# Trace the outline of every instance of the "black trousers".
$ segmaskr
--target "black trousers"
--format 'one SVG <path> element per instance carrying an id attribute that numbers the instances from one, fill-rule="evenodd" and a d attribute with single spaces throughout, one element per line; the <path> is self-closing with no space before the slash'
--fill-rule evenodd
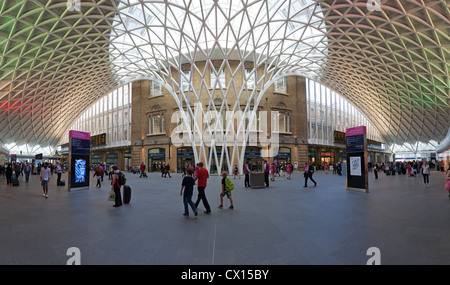
<path id="1" fill-rule="evenodd" d="M 198 198 L 195 204 L 195 206 L 197 209 L 200 202 L 201 201 L 202 201 L 204 206 L 206 210 L 206 212 L 211 212 L 211 209 L 206 197 L 205 192 L 205 188 L 207 187 L 200 187 L 199 185 L 198 190 Z"/>
<path id="2" fill-rule="evenodd" d="M 57 183 L 60 183 L 61 181 L 61 177 L 62 173 L 57 173 Z"/>
<path id="3" fill-rule="evenodd" d="M 264 176 L 266 187 L 269 187 L 269 173 L 266 173 L 265 171 Z"/>
<path id="4" fill-rule="evenodd" d="M 250 187 L 249 178 L 249 174 L 245 174 L 245 179 L 244 184 L 245 182 L 245 187 Z"/>
<path id="5" fill-rule="evenodd" d="M 315 184 L 317 184 L 316 182 L 312 177 L 313 174 L 308 172 L 305 176 L 305 182 L 304 186 L 307 186 L 307 182 L 308 178 Z"/>
<path id="6" fill-rule="evenodd" d="M 122 204 L 122 199 L 119 186 L 115 183 L 114 184 L 115 201 L 115 206 L 121 206 Z"/>
<path id="7" fill-rule="evenodd" d="M 375 169 L 374 171 L 375 177 L 375 179 L 378 179 L 378 170 Z"/>

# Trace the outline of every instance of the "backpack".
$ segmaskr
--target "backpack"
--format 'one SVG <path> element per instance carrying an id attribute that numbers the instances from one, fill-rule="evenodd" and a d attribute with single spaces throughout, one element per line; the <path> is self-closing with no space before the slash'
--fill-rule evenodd
<path id="1" fill-rule="evenodd" d="M 309 165 L 308 170 L 310 173 L 314 173 L 314 166 L 313 165 Z"/>
<path id="2" fill-rule="evenodd" d="M 118 175 L 118 181 L 119 185 L 125 185 L 126 183 L 126 179 L 125 175 L 121 172 L 119 172 Z"/>
<path id="3" fill-rule="evenodd" d="M 234 185 L 230 179 L 226 178 L 225 179 L 225 189 L 226 191 L 230 191 L 234 190 Z"/>

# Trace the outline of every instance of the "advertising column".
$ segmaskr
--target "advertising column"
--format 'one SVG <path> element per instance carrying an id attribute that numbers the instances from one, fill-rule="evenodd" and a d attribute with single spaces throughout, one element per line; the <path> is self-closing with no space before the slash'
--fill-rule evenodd
<path id="1" fill-rule="evenodd" d="M 90 133 L 83 132 L 71 130 L 69 133 L 69 169 L 68 176 L 69 174 L 68 189 L 69 191 L 89 188 L 89 182 L 90 174 L 89 176 L 90 156 Z"/>
<path id="2" fill-rule="evenodd" d="M 366 130 L 366 126 L 358 126 L 360 127 L 351 128 L 346 130 L 346 137 L 347 159 L 347 190 L 353 190 L 369 192 L 368 185 L 367 151 Z"/>

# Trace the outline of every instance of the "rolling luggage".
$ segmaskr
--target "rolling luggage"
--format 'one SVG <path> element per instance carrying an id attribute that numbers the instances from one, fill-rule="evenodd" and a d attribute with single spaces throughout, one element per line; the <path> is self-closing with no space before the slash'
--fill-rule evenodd
<path id="1" fill-rule="evenodd" d="M 12 185 L 13 186 L 19 186 L 19 182 L 16 176 L 12 176 L 14 177 L 11 177 Z"/>
<path id="2" fill-rule="evenodd" d="M 57 186 L 65 186 L 65 181 L 64 180 L 60 180 L 62 181 L 57 182 Z"/>
<path id="3" fill-rule="evenodd" d="M 123 192 L 123 203 L 125 204 L 129 204 L 131 199 L 131 189 L 129 185 L 124 185 Z"/>

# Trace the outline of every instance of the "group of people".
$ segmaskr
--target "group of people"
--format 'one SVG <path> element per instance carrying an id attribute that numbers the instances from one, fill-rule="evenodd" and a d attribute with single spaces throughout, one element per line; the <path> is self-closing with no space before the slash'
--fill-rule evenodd
<path id="1" fill-rule="evenodd" d="M 198 214 L 198 205 L 202 202 L 205 209 L 204 213 L 207 214 L 211 213 L 211 208 L 206 197 L 205 190 L 207 186 L 207 180 L 209 177 L 209 172 L 204 166 L 203 162 L 199 162 L 196 167 L 195 174 L 192 168 L 187 168 L 181 184 L 180 196 L 183 196 L 184 211 L 183 216 L 189 216 L 188 206 L 190 206 L 196 217 Z M 232 181 L 227 181 L 227 172 L 222 172 L 221 190 L 220 199 L 220 203 L 219 208 L 222 209 L 223 207 L 223 199 L 226 195 L 230 202 L 230 209 L 234 208 L 233 204 L 233 200 L 231 194 L 231 190 L 232 190 L 229 186 Z M 198 193 L 198 197 L 195 203 L 192 200 L 193 193 L 195 184 L 197 184 Z"/>
<path id="2" fill-rule="evenodd" d="M 291 175 L 293 171 L 293 166 L 291 163 L 287 163 L 285 166 L 279 165 L 274 164 L 276 163 L 269 164 L 266 159 L 264 162 L 263 169 L 265 180 L 265 186 L 269 188 L 269 174 L 270 176 L 270 181 L 275 181 L 275 175 L 278 174 L 278 176 L 284 176 L 282 171 L 286 170 L 287 176 L 287 180 L 291 180 Z M 245 173 L 245 167 L 244 165 L 244 175 Z"/>
<path id="3" fill-rule="evenodd" d="M 373 165 L 373 169 L 375 177 L 375 179 L 378 179 L 378 172 L 384 172 L 388 176 L 392 175 L 393 176 L 397 175 L 405 174 L 409 177 L 415 177 L 420 174 L 422 175 L 425 189 L 430 187 L 429 183 L 431 172 L 431 168 L 430 164 L 426 161 L 415 161 L 415 160 L 411 162 L 400 162 L 392 163 L 394 162 L 382 163 L 380 164 L 376 163 Z"/>

